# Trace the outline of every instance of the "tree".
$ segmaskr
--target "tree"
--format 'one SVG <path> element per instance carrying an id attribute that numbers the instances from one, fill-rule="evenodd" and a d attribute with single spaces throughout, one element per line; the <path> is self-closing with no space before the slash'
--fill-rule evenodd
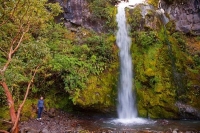
<path id="1" fill-rule="evenodd" d="M 29 92 L 32 83 L 36 73 L 39 68 L 42 64 L 46 57 L 44 53 L 40 61 L 35 60 L 31 62 L 32 67 L 31 74 L 23 101 L 20 105 L 16 114 L 15 106 L 12 94 L 9 89 L 7 72 L 10 67 L 12 68 L 13 59 L 19 59 L 15 56 L 19 53 L 20 48 L 23 46 L 35 45 L 40 45 L 40 43 L 30 43 L 37 39 L 40 34 L 40 30 L 44 29 L 49 21 L 52 21 L 54 16 L 58 15 L 61 11 L 61 7 L 57 4 L 53 4 L 49 3 L 45 0 L 13 0 L 15 1 L 0 0 L 0 32 L 0 84 L 3 88 L 5 95 L 6 95 L 9 108 L 10 116 L 13 127 L 12 126 L 11 132 L 16 133 L 19 131 L 18 127 L 18 123 L 21 110 L 25 102 Z M 33 59 L 38 57 L 33 57 Z M 36 54 L 39 55 L 41 54 Z"/>

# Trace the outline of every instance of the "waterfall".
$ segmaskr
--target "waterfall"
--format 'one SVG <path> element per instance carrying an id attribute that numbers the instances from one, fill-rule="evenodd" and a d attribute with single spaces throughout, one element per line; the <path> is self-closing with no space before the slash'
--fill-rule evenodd
<path id="1" fill-rule="evenodd" d="M 128 32 L 129 32 L 127 24 L 126 25 L 125 7 L 134 8 L 132 5 L 136 5 L 135 4 L 144 2 L 144 0 L 129 0 L 129 3 L 123 2 L 119 3 L 118 6 L 118 12 L 116 16 L 116 20 L 118 24 L 118 29 L 116 38 L 117 46 L 118 46 L 120 51 L 119 55 L 120 59 L 120 77 L 118 89 L 118 106 L 117 110 L 119 119 L 113 121 L 115 122 L 126 123 L 126 124 L 130 123 L 136 124 L 140 124 L 155 123 L 149 121 L 145 119 L 139 118 L 137 116 L 137 109 L 135 99 L 134 87 L 133 80 L 133 71 L 132 60 L 130 51 L 131 43 L 131 39 Z"/>
<path id="2" fill-rule="evenodd" d="M 132 90 L 133 90 L 133 75 L 132 60 L 130 52 L 131 40 L 129 36 L 128 35 L 128 30 L 126 22 L 125 9 L 125 7 L 129 4 L 127 3 L 120 3 L 118 6 L 118 10 L 117 17 L 116 15 L 118 25 L 117 40 L 117 44 L 120 50 L 119 57 L 120 55 L 120 80 L 118 88 L 118 107 L 117 112 L 118 110 L 118 115 L 119 119 L 132 119 L 136 117 L 137 117 L 137 109 L 135 105 L 135 97 Z"/>

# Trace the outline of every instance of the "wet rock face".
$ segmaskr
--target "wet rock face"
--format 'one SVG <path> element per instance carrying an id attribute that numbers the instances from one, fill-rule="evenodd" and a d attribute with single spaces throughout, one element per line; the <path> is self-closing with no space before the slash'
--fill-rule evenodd
<path id="1" fill-rule="evenodd" d="M 72 23 L 78 25 L 82 25 L 83 19 L 82 21 L 83 14 L 83 10 L 84 10 L 83 6 L 85 2 L 84 0 L 66 0 L 68 1 L 64 0 L 58 0 L 58 1 L 61 5 L 63 7 L 64 13 L 64 19 L 71 22 Z"/>
<path id="2" fill-rule="evenodd" d="M 97 32 L 101 32 L 103 29 L 103 25 L 104 23 L 100 21 L 94 21 L 91 12 L 89 10 L 88 4 L 87 0 L 49 0 L 49 2 L 56 2 L 60 3 L 60 5 L 63 9 L 63 14 L 59 16 L 60 17 L 56 19 L 64 18 L 64 23 L 67 28 L 75 27 L 79 27 L 80 26 L 84 27 L 88 29 L 92 29 Z M 58 20 L 56 21 L 60 22 L 60 20 Z"/>
<path id="3" fill-rule="evenodd" d="M 56 2 L 60 3 L 60 5 L 63 9 L 63 13 L 60 17 L 64 18 L 64 20 L 73 24 L 78 25 L 82 25 L 83 21 L 83 13 L 85 2 L 85 0 L 48 0 L 48 2 L 52 3 Z"/>
<path id="4" fill-rule="evenodd" d="M 185 33 L 190 33 L 198 35 L 200 35 L 200 0 L 188 0 L 187 2 L 183 3 L 175 3 L 169 6 L 162 2 L 163 6 L 163 7 L 168 14 L 169 14 L 170 19 L 175 21 L 176 25 L 176 29 Z"/>

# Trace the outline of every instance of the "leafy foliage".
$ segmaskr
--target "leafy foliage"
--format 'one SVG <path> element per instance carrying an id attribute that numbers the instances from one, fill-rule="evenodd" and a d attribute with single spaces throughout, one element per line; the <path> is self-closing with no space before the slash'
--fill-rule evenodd
<path id="1" fill-rule="evenodd" d="M 12 92 L 16 101 L 23 97 L 19 94 L 23 92 L 32 70 L 37 64 L 41 65 L 41 68 L 38 73 L 39 76 L 35 76 L 35 82 L 32 88 L 31 96 L 34 97 L 38 95 L 45 94 L 51 90 L 57 88 L 57 92 L 62 92 L 65 87 L 66 92 L 70 94 L 71 99 L 75 102 L 74 93 L 79 91 L 79 89 L 85 89 L 88 78 L 92 75 L 99 75 L 107 69 L 110 63 L 114 62 L 116 58 L 114 54 L 115 47 L 113 47 L 116 38 L 112 35 L 99 35 L 91 31 L 83 29 L 77 34 L 66 30 L 62 24 L 56 24 L 52 21 L 54 16 L 59 14 L 61 10 L 57 4 L 46 3 L 46 1 L 40 1 L 35 0 L 25 4 L 24 1 L 14 2 L 3 2 L 4 5 L 1 6 L 4 11 L 4 15 L 2 15 L 1 24 L 3 25 L 1 28 L 1 45 L 2 47 L 0 59 L 5 63 L 6 53 L 9 49 L 9 44 L 12 40 L 20 31 L 20 25 L 23 25 L 25 29 L 29 30 L 25 35 L 23 42 L 19 50 L 13 58 L 11 65 L 5 75 L 8 80 L 9 85 L 13 90 Z M 96 19 L 105 19 L 108 26 L 113 28 L 116 26 L 115 17 L 116 8 L 115 8 L 110 5 L 113 1 L 105 1 L 101 2 L 97 1 L 91 1 L 91 9 L 95 9 L 93 13 L 94 13 Z M 80 44 L 78 38 L 75 38 L 81 34 L 83 35 L 82 44 Z M 14 21 L 10 21 L 10 17 L 14 17 Z M 13 29 L 14 32 L 11 32 L 7 29 Z M 8 18 L 6 23 L 4 22 L 5 18 Z M 101 9 L 97 8 L 100 4 Z M 13 8 L 4 8 L 9 6 Z M 10 11 L 12 15 L 9 17 Z M 24 8 L 21 9 L 22 5 Z M 6 47 L 5 43 L 8 44 Z M 8 41 L 9 38 L 11 41 Z"/>
<path id="2" fill-rule="evenodd" d="M 157 39 L 155 32 L 150 31 L 148 32 L 140 32 L 137 34 L 138 38 L 136 38 L 136 42 L 138 43 L 145 49 L 151 46 L 152 45 L 154 45 L 156 43 Z"/>
<path id="3" fill-rule="evenodd" d="M 135 31 L 137 31 L 141 29 L 142 29 L 142 24 L 144 23 L 143 20 L 141 13 L 140 7 L 138 6 L 133 9 L 126 9 L 128 10 L 126 14 L 128 19 L 127 18 L 128 23 L 130 26 L 131 34 L 134 35 L 135 35 Z"/>
<path id="4" fill-rule="evenodd" d="M 94 0 L 90 3 L 89 7 L 92 13 L 92 20 L 99 21 L 105 20 L 104 21 L 105 25 L 104 25 L 106 30 L 106 28 L 113 29 L 117 28 L 116 27 L 115 15 L 116 13 L 116 8 L 113 8 L 115 7 L 111 5 L 112 1 L 112 0 L 109 1 L 105 0 Z"/>
<path id="5" fill-rule="evenodd" d="M 17 52 L 11 57 L 12 59 L 10 63 L 10 67 L 6 70 L 5 74 L 1 74 L 0 80 L 6 80 L 15 98 L 20 98 L 20 92 L 23 92 L 23 90 L 30 78 L 33 69 L 38 65 L 43 66 L 48 61 L 49 57 L 49 50 L 46 44 L 46 41 L 40 38 L 35 38 L 40 35 L 38 34 L 46 28 L 49 22 L 53 21 L 54 17 L 60 13 L 62 8 L 57 4 L 47 4 L 45 0 L 40 1 L 34 0 L 29 2 L 25 1 L 1 1 L 0 9 L 2 12 L 0 15 L 0 31 L 1 29 L 0 36 L 0 57 L 1 61 L 0 66 L 2 69 L 6 62 L 9 58 L 8 53 L 13 53 L 12 52 L 17 50 Z"/>
<path id="6" fill-rule="evenodd" d="M 67 40 L 66 42 L 65 38 L 59 38 L 59 40 L 58 45 L 57 45 L 50 43 L 51 45 L 50 46 L 52 50 L 57 50 L 53 52 L 55 53 L 52 60 L 50 61 L 50 65 L 54 73 L 60 73 L 60 77 L 63 81 L 64 83 L 65 89 L 70 95 L 71 99 L 75 102 L 75 97 L 74 93 L 79 92 L 79 89 L 85 89 L 88 78 L 92 75 L 98 75 L 104 72 L 107 68 L 109 66 L 108 63 L 112 63 L 115 59 L 114 55 L 113 54 L 113 42 L 115 39 L 111 35 L 107 37 L 106 35 L 104 36 L 100 36 L 94 33 L 92 37 L 91 37 L 90 33 L 88 33 L 87 37 L 83 38 L 83 44 L 81 45 L 75 45 L 76 40 Z M 64 47 L 59 48 L 59 42 L 62 42 Z M 57 48 L 51 46 L 55 45 Z M 54 41 L 55 37 L 54 39 L 50 42 Z M 55 52 L 57 51 L 60 53 Z"/>

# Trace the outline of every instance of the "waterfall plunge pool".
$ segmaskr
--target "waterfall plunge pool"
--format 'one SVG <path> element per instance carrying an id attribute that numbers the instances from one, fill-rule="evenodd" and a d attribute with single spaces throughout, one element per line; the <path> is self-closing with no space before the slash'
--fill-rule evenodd
<path id="1" fill-rule="evenodd" d="M 179 120 L 159 119 L 150 119 L 140 118 L 126 119 L 119 119 L 111 117 L 109 117 L 106 115 L 104 116 L 99 114 L 95 114 L 91 116 L 91 113 L 87 118 L 87 115 L 84 115 L 84 121 L 85 121 L 83 125 L 81 125 L 83 128 L 92 132 L 103 132 L 107 133 L 111 132 L 116 133 L 134 133 L 138 132 L 142 133 L 143 132 L 147 133 L 148 132 L 155 132 L 153 133 L 162 132 L 166 132 L 170 133 L 174 131 L 181 132 L 186 133 L 184 132 L 191 133 L 200 133 L 200 121 L 198 120 Z"/>
<path id="2" fill-rule="evenodd" d="M 125 13 L 124 8 L 130 6 L 128 5 L 133 5 L 144 2 L 144 0 L 129 0 L 129 3 L 123 2 L 121 2 L 118 6 L 118 13 L 116 17 L 117 19 L 118 25 L 117 40 L 117 44 L 120 49 L 121 70 L 120 83 L 118 98 L 119 102 L 118 109 L 118 119 L 114 118 L 102 117 L 97 117 L 94 119 L 90 117 L 83 127 L 88 130 L 93 132 L 117 132 L 121 133 L 121 132 L 125 133 L 142 132 L 171 132 L 175 133 L 180 132 L 200 132 L 200 121 L 186 120 L 172 120 L 160 119 L 154 120 L 141 118 L 137 117 L 137 109 L 134 104 L 135 104 L 135 97 L 131 95 L 132 93 L 132 87 L 133 83 L 131 82 L 132 78 L 132 66 L 129 48 L 131 44 L 130 43 L 130 39 L 128 35 L 128 29 L 127 29 Z"/>

